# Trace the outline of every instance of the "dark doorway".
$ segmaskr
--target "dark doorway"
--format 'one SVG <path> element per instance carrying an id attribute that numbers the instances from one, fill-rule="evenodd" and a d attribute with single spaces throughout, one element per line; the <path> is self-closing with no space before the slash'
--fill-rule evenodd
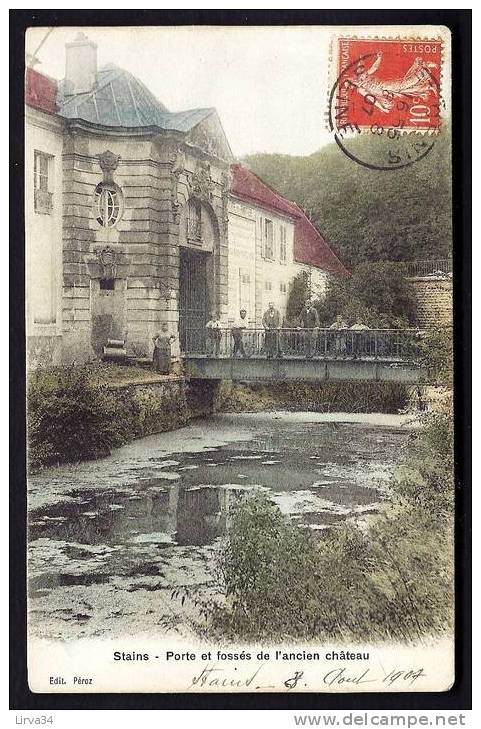
<path id="1" fill-rule="evenodd" d="M 207 268 L 208 254 L 186 248 L 180 247 L 179 295 L 179 332 L 181 351 L 194 351 L 202 346 L 205 335 L 205 325 L 208 319 L 209 308 L 207 278 Z"/>

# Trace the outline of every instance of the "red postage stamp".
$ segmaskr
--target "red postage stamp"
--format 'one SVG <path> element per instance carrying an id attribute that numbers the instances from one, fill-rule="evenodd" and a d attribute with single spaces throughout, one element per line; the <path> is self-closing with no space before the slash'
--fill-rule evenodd
<path id="1" fill-rule="evenodd" d="M 337 46 L 337 83 L 333 108 L 337 128 L 344 127 L 394 129 L 401 131 L 436 131 L 441 127 L 440 98 L 440 89 L 442 54 L 442 40 L 423 40 L 340 38 L 336 40 Z"/>

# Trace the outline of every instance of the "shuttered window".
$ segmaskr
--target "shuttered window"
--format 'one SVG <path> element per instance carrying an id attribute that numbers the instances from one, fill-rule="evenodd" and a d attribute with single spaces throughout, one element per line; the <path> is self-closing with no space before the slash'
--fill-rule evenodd
<path id="1" fill-rule="evenodd" d="M 273 221 L 265 218 L 264 225 L 264 254 L 266 259 L 270 260 L 274 260 L 274 234 Z"/>
<path id="2" fill-rule="evenodd" d="M 286 228 L 283 224 L 280 227 L 280 239 L 279 243 L 280 261 L 284 263 L 287 261 L 287 251 L 286 232 Z"/>

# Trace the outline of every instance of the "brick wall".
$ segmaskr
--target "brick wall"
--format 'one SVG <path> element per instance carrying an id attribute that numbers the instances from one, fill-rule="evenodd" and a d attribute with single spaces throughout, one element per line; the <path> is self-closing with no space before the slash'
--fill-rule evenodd
<path id="1" fill-rule="evenodd" d="M 452 325 L 452 280 L 428 277 L 430 278 L 414 278 L 410 280 L 415 295 L 417 306 L 417 323 L 419 327 L 447 326 Z"/>

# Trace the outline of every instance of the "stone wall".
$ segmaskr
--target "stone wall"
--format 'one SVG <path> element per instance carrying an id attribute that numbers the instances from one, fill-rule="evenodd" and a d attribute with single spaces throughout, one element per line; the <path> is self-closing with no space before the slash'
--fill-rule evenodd
<path id="1" fill-rule="evenodd" d="M 70 128 L 65 137 L 63 156 L 63 247 L 62 346 L 64 363 L 87 361 L 99 357 L 107 338 L 125 339 L 128 352 L 138 356 L 151 356 L 153 347 L 152 340 L 162 322 L 168 322 L 171 332 L 177 335 L 179 298 L 179 251 L 181 245 L 189 245 L 182 235 L 182 212 L 192 196 L 201 201 L 215 241 L 209 241 L 212 262 L 210 287 L 213 303 L 225 315 L 227 304 L 227 252 L 226 197 L 229 182 L 224 175 L 229 165 L 186 143 L 156 134 L 136 137 L 98 133 L 94 135 L 81 128 Z M 106 168 L 110 179 L 120 189 L 121 215 L 114 227 L 104 227 L 98 222 L 95 201 L 95 187 L 106 179 Z M 116 280 L 112 290 L 102 290 L 100 283 L 107 275 Z"/>
<path id="2" fill-rule="evenodd" d="M 46 335 L 38 334 L 33 334 L 27 337 L 26 341 L 27 347 L 27 363 L 29 369 L 34 370 L 41 368 L 46 368 L 60 365 L 61 361 L 61 335 L 47 333 Z"/>
<path id="3" fill-rule="evenodd" d="M 168 216 L 170 209 L 170 192 L 168 183 L 163 185 L 163 168 L 151 139 L 113 138 L 101 135 L 95 137 L 80 133 L 68 135 L 65 142 L 64 155 L 63 318 L 63 361 L 83 361 L 100 354 L 106 338 L 126 338 L 132 350 L 148 355 L 151 339 L 159 325 L 161 305 L 160 296 L 160 280 L 165 269 L 163 258 L 163 236 L 168 235 Z M 120 187 L 122 199 L 122 215 L 115 227 L 103 227 L 97 222 L 94 204 L 96 186 L 104 180 L 99 157 L 110 151 L 114 160 L 112 172 L 113 181 Z M 103 252 L 110 251 L 115 281 L 114 291 L 100 291 L 100 281 L 104 273 Z"/>
<path id="4" fill-rule="evenodd" d="M 194 418 L 207 416 L 213 413 L 219 384 L 217 381 L 190 380 L 177 377 L 157 382 L 147 383 L 143 382 L 124 384 L 118 384 L 107 387 L 120 402 L 125 401 L 130 404 L 135 401 L 137 414 L 135 425 L 137 438 L 182 427 Z"/>
<path id="5" fill-rule="evenodd" d="M 425 277 L 409 279 L 416 299 L 417 317 L 417 324 L 420 328 L 424 328 L 444 326 L 451 326 L 453 322 L 453 312 L 452 279 Z"/>

